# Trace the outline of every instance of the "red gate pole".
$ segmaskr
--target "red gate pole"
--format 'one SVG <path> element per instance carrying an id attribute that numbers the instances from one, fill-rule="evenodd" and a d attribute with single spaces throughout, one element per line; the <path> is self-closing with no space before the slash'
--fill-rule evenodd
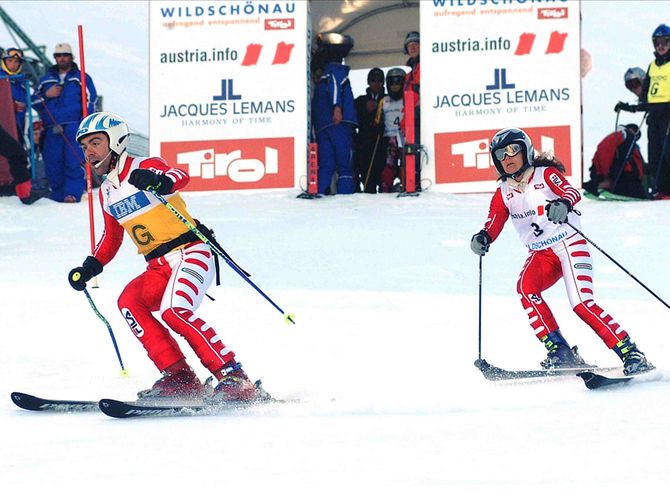
<path id="1" fill-rule="evenodd" d="M 88 115 L 87 92 L 85 65 L 84 44 L 83 29 L 82 25 L 78 25 L 78 34 L 81 78 L 82 115 L 82 120 Z M 86 173 L 86 186 L 88 198 L 89 221 L 91 254 L 93 254 L 95 247 L 95 237 L 94 218 L 93 205 L 92 182 L 92 173 L 90 163 L 84 158 Z M 97 278 L 93 277 L 92 287 L 97 287 Z"/>
<path id="2" fill-rule="evenodd" d="M 410 193 L 416 192 L 416 168 L 415 125 L 415 97 L 414 92 L 410 90 L 404 91 L 404 109 L 405 113 L 404 117 L 405 129 L 405 177 L 404 184 L 405 192 Z"/>

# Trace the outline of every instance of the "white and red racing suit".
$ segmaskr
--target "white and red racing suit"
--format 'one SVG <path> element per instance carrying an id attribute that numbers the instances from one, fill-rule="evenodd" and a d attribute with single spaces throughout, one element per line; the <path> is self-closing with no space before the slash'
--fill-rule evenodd
<path id="1" fill-rule="evenodd" d="M 188 183 L 190 177 L 183 170 L 169 167 L 162 158 L 134 158 L 124 153 L 119 161 L 118 176 L 109 176 L 101 185 L 99 194 L 104 216 L 104 232 L 94 251 L 95 258 L 104 266 L 113 259 L 120 247 L 125 231 L 148 262 L 146 270 L 127 285 L 119 297 L 118 306 L 131 329 L 161 373 L 173 364 L 185 358 L 176 341 L 165 326 L 151 312 L 157 312 L 168 327 L 185 338 L 207 369 L 213 373 L 234 359 L 234 353 L 225 346 L 216 332 L 194 313 L 201 303 L 215 275 L 215 261 L 209 246 L 201 241 L 162 203 L 152 193 L 140 190 L 128 182 L 129 174 L 137 168 L 148 169 L 167 176 L 174 182 L 173 192 L 164 197 L 195 227 L 196 222 L 187 211 L 185 203 L 178 191 Z"/>
<path id="2" fill-rule="evenodd" d="M 593 265 L 590 250 L 586 240 L 567 224 L 556 224 L 549 221 L 545 215 L 545 207 L 549 201 L 559 198 L 567 199 L 573 207 L 582 199 L 580 193 L 571 186 L 559 170 L 554 167 L 534 167 L 526 184 L 503 181 L 495 192 L 490 205 L 489 215 L 484 227 L 493 241 L 499 236 L 506 221 L 510 218 L 520 238 L 530 252 L 518 278 L 517 289 L 523 307 L 528 315 L 530 324 L 539 340 L 559 327 L 551 311 L 542 296 L 542 292 L 553 286 L 562 276 L 570 303 L 576 314 L 595 331 L 609 349 L 628 334 L 594 301 Z M 570 212 L 567 221 L 576 228 L 582 230 L 578 213 Z"/>

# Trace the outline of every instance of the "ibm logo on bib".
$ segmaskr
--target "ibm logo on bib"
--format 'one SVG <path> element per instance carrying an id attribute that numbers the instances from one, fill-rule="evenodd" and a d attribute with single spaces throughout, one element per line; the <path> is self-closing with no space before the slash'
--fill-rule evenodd
<path id="1" fill-rule="evenodd" d="M 116 220 L 120 220 L 131 214 L 144 208 L 150 205 L 150 201 L 149 200 L 144 192 L 139 192 L 109 206 L 110 211 Z"/>

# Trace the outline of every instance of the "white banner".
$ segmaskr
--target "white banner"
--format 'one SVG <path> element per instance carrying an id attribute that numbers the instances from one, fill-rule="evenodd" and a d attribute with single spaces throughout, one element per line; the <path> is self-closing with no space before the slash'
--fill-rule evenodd
<path id="1" fill-rule="evenodd" d="M 421 3 L 421 87 L 422 143 L 427 146 L 429 161 L 422 174 L 422 178 L 430 178 L 442 189 L 452 192 L 494 191 L 498 175 L 488 153 L 489 140 L 498 130 L 508 127 L 520 127 L 531 135 L 536 152 L 551 151 L 565 164 L 569 181 L 576 187 L 581 186 L 580 8 L 578 0 L 535 1 L 531 0 L 433 0 Z"/>
<path id="2" fill-rule="evenodd" d="M 297 187 L 300 178 L 305 176 L 307 140 L 307 83 L 309 78 L 307 59 L 307 1 L 210 1 L 150 1 L 150 154 L 161 156 L 170 164 L 187 170 L 191 177 L 188 190 L 217 190 Z"/>

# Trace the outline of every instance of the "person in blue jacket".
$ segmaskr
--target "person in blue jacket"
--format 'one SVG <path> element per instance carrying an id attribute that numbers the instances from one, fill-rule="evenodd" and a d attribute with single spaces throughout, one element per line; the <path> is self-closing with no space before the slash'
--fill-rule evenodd
<path id="1" fill-rule="evenodd" d="M 52 199 L 59 202 L 79 202 L 85 188 L 85 173 L 82 166 L 84 159 L 75 138 L 78 127 L 84 116 L 82 109 L 82 74 L 74 60 L 70 43 L 58 43 L 54 51 L 55 65 L 51 67 L 40 81 L 35 96 L 33 107 L 40 113 L 45 129 L 42 147 L 42 152 L 47 176 L 52 193 Z M 93 113 L 97 94 L 92 78 L 86 73 L 87 101 L 87 114 Z"/>
<path id="2" fill-rule="evenodd" d="M 355 185 L 353 173 L 353 156 L 354 130 L 357 125 L 357 119 L 353 95 L 349 78 L 349 67 L 341 63 L 355 43 L 350 36 L 333 33 L 319 33 L 317 37 L 317 50 L 313 56 L 312 67 L 322 74 L 316 83 L 312 105 L 313 125 L 318 146 L 319 169 L 318 174 L 318 193 L 323 194 L 331 194 L 332 177 L 337 173 L 336 191 L 340 194 L 351 194 L 355 192 Z"/>
<path id="3" fill-rule="evenodd" d="M 16 138 L 8 131 L 0 127 L 0 155 L 7 159 L 13 181 L 15 193 L 24 204 L 31 204 L 50 193 L 48 189 L 33 187 L 31 179 L 31 172 L 28 166 L 28 157 L 26 151 L 26 144 L 24 136 L 27 104 L 28 100 L 27 80 L 22 70 L 23 60 L 23 52 L 16 48 L 8 48 L 3 51 L 0 63 L 0 79 L 8 79 L 11 90 L 11 100 L 10 104 L 13 108 L 16 122 Z"/>

